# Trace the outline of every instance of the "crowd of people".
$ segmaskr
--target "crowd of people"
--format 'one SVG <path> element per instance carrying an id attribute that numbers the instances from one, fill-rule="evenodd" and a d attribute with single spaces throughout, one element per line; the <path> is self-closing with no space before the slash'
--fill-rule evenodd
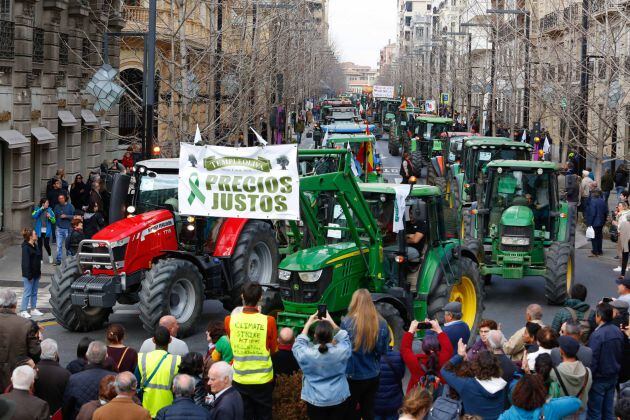
<path id="1" fill-rule="evenodd" d="M 412 321 L 399 344 L 394 342 L 394 332 L 380 314 L 366 288 L 354 292 L 347 313 L 338 325 L 329 313 L 316 313 L 307 318 L 297 338 L 291 328 L 278 329 L 274 318 L 260 313 L 262 287 L 257 283 L 246 283 L 242 289 L 243 304 L 222 320 L 210 321 L 206 334 L 209 349 L 203 354 L 189 351 L 187 343 L 177 337 L 179 327 L 175 317 L 164 315 L 154 333 L 137 351 L 125 344 L 125 330 L 121 324 L 108 324 L 103 341 L 86 337 L 78 343 L 76 359 L 61 367 L 58 345 L 34 321 L 18 316 L 16 294 L 8 289 L 0 290 L 0 388 L 0 419 L 151 419 L 210 419 L 225 420 L 286 418 L 335 419 L 623 419 L 630 419 L 630 331 L 628 321 L 630 282 L 618 280 L 619 297 L 602 299 L 593 309 L 586 303 L 587 289 L 580 283 L 573 284 L 564 306 L 556 312 L 550 325 L 543 324 L 543 307 L 533 303 L 526 308 L 523 326 L 507 339 L 498 320 L 484 319 L 479 323 L 477 337 L 462 320 L 462 303 L 450 302 L 442 308 L 445 320 Z M 295 404 L 288 415 L 282 410 L 289 402 Z M 287 390 L 293 393 L 296 401 L 287 402 Z"/>

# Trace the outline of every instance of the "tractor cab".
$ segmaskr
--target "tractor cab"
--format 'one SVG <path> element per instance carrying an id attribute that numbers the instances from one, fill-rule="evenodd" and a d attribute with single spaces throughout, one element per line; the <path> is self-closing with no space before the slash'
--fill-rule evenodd
<path id="1" fill-rule="evenodd" d="M 450 140 L 449 149 L 448 161 L 450 164 L 461 163 L 463 147 L 466 138 L 475 136 L 475 133 L 465 132 L 448 132 L 447 134 Z"/>
<path id="2" fill-rule="evenodd" d="M 413 134 L 415 138 L 411 139 L 410 149 L 405 151 L 414 152 L 418 150 L 425 156 L 430 157 L 441 155 L 449 150 L 448 143 L 448 132 L 452 131 L 453 124 L 453 120 L 449 118 L 423 115 L 416 118 Z"/>

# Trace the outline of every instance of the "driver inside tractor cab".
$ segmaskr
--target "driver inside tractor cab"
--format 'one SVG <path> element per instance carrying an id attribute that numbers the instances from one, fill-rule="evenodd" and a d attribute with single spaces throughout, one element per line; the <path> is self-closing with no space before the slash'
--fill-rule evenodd
<path id="1" fill-rule="evenodd" d="M 408 266 L 407 277 L 407 281 L 410 287 L 411 292 L 415 293 L 417 284 L 418 274 L 421 265 L 422 257 L 426 241 L 427 227 L 426 222 L 419 217 L 420 213 L 417 208 L 417 203 L 409 208 L 409 218 L 405 222 L 405 238 Z"/>

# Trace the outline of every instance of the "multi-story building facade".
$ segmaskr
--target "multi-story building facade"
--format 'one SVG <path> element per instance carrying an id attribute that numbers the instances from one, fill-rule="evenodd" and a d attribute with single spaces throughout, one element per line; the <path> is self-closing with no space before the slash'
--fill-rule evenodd
<path id="1" fill-rule="evenodd" d="M 0 230 L 14 233 L 26 226 L 32 226 L 31 213 L 33 206 L 44 195 L 47 181 L 61 168 L 65 169 L 67 182 L 72 182 L 76 174 L 81 173 L 87 178 L 89 171 L 96 169 L 107 156 L 112 156 L 117 145 L 116 138 L 118 119 L 116 106 L 109 112 L 94 113 L 92 105 L 96 99 L 85 93 L 85 86 L 101 63 L 102 40 L 105 33 L 120 31 L 123 25 L 116 2 L 88 2 L 75 0 L 39 1 L 5 1 L 0 4 L 0 184 Z M 118 68 L 118 41 L 112 36 L 109 45 L 109 63 Z"/>
<path id="2" fill-rule="evenodd" d="M 375 84 L 377 76 L 377 70 L 373 69 L 369 66 L 363 66 L 350 62 L 342 62 L 341 64 L 349 91 L 356 93 L 362 93 L 364 89 L 368 89 Z"/>

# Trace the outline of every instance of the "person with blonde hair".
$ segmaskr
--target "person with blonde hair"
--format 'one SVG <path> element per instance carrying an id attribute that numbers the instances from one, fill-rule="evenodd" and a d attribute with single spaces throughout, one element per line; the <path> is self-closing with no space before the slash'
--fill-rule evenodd
<path id="1" fill-rule="evenodd" d="M 406 395 L 401 408 L 399 420 L 420 420 L 424 419 L 430 410 L 432 405 L 432 396 L 429 391 L 420 387 L 416 387 Z"/>
<path id="2" fill-rule="evenodd" d="M 389 340 L 389 330 L 386 322 L 379 314 L 372 300 L 370 292 L 366 289 L 357 289 L 353 295 L 348 310 L 347 316 L 343 318 L 340 327 L 348 332 L 352 346 L 352 354 L 347 365 L 346 373 L 350 390 L 350 402 L 351 418 L 369 420 L 374 419 L 374 404 L 380 376 L 380 360 L 382 355 L 387 353 Z"/>

